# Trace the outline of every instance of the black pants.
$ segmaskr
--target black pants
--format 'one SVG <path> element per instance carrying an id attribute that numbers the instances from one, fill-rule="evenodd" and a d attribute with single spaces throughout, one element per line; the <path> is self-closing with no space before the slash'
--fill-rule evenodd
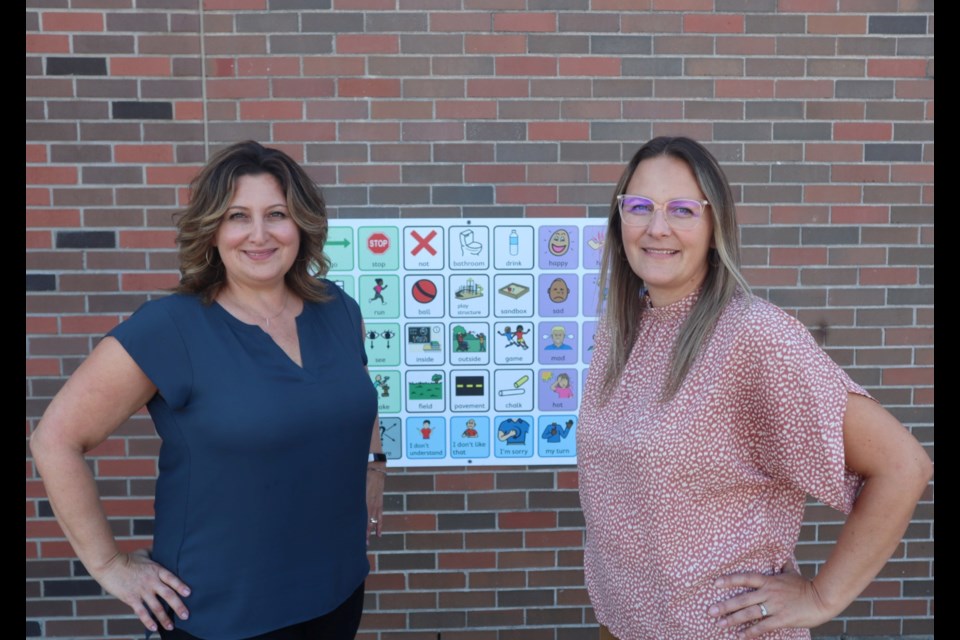
<path id="1" fill-rule="evenodd" d="M 334 610 L 322 616 L 300 623 L 251 637 L 244 640 L 353 640 L 358 630 L 363 609 L 364 591 L 364 583 L 361 584 L 352 595 Z M 169 632 L 160 626 L 159 631 L 161 640 L 202 640 L 178 628 Z"/>

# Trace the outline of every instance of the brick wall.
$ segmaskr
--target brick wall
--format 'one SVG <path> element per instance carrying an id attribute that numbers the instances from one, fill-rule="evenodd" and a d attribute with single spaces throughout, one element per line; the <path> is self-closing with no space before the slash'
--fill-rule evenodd
<path id="1" fill-rule="evenodd" d="M 322 184 L 335 217 L 603 216 L 622 164 L 643 141 L 657 134 L 687 134 L 706 142 L 727 169 L 739 201 L 746 274 L 758 293 L 798 315 L 842 365 L 933 449 L 933 0 L 205 0 L 105 0 L 28 0 L 26 12 L 26 436 L 50 399 L 103 333 L 177 278 L 170 213 L 185 200 L 185 185 L 213 147 L 248 137 L 286 149 Z M 583 531 L 574 468 L 394 469 L 387 483 L 386 536 L 374 545 L 363 638 L 424 640 L 551 639 L 591 638 L 593 619 L 581 574 Z M 26 461 L 26 633 L 27 637 L 132 638 L 140 624 L 88 577 L 61 536 L 28 453 Z M 933 635 L 933 491 L 931 485 L 901 546 L 876 582 L 837 620 L 816 631 L 821 636 Z M 90 456 L 113 528 L 127 548 L 150 540 L 157 442 L 147 416 L 138 414 Z M 807 573 L 824 560 L 842 519 L 822 505 L 811 504 L 798 553 Z"/>

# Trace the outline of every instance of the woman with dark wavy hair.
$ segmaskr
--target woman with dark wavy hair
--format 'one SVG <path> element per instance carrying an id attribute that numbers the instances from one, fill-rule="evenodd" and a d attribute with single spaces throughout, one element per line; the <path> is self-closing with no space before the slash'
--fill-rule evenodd
<path id="1" fill-rule="evenodd" d="M 608 291 L 581 406 L 578 446 L 580 493 L 586 524 L 585 577 L 603 639 L 649 640 L 757 638 L 788 639 L 810 638 L 809 629 L 836 617 L 867 586 L 893 553 L 931 474 L 930 461 L 917 441 L 819 348 L 805 327 L 782 310 L 752 295 L 739 270 L 739 245 L 734 200 L 722 169 L 706 148 L 690 139 L 660 137 L 642 146 L 628 163 L 612 200 L 602 259 L 599 291 Z M 829 559 L 812 580 L 800 575 L 794 555 L 808 493 L 849 515 Z"/>
<path id="2" fill-rule="evenodd" d="M 355 637 L 362 611 L 365 578 L 369 571 L 365 542 L 371 533 L 380 535 L 385 461 L 377 427 L 376 394 L 367 372 L 361 315 L 357 304 L 323 276 L 329 263 L 322 252 L 328 228 L 323 198 L 303 169 L 284 152 L 247 140 L 216 152 L 192 183 L 190 204 L 177 218 L 181 281 L 174 294 L 148 303 L 110 332 L 97 346 L 52 401 L 31 439 L 31 449 L 59 522 L 82 563 L 103 588 L 130 606 L 146 627 L 163 638 L 220 640 Z M 124 553 L 114 539 L 83 454 L 103 441 L 145 404 L 162 440 L 156 489 L 154 543 L 151 549 Z"/>

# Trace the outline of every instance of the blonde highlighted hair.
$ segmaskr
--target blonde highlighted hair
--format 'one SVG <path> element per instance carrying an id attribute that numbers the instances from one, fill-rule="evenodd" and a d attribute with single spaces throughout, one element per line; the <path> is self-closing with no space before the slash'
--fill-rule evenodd
<path id="1" fill-rule="evenodd" d="M 238 180 L 241 176 L 270 175 L 277 180 L 285 196 L 288 213 L 300 231 L 300 242 L 296 260 L 285 276 L 285 284 L 304 300 L 321 302 L 329 299 L 323 282 L 316 277 L 327 274 L 330 262 L 323 252 L 328 230 L 325 202 L 320 191 L 299 164 L 282 151 L 265 147 L 257 142 L 250 140 L 230 145 L 215 153 L 191 183 L 191 195 L 188 207 L 175 215 L 180 263 L 181 281 L 174 291 L 197 295 L 209 305 L 226 282 L 226 270 L 214 244 L 216 233 L 233 198 Z"/>
<path id="2" fill-rule="evenodd" d="M 672 364 L 661 400 L 666 402 L 676 394 L 702 347 L 708 339 L 722 311 L 738 289 L 749 293 L 749 286 L 739 271 L 740 259 L 739 235 L 734 200 L 725 174 L 711 153 L 699 143 L 686 137 L 657 137 L 644 144 L 631 158 L 619 180 L 611 203 L 600 268 L 599 291 L 606 292 L 606 307 L 601 320 L 605 324 L 611 338 L 603 379 L 603 390 L 608 393 L 620 378 L 637 337 L 640 320 L 644 311 L 643 295 L 645 291 L 644 282 L 630 267 L 625 253 L 617 197 L 624 193 L 636 169 L 644 160 L 665 156 L 680 160 L 689 166 L 709 204 L 707 208 L 713 223 L 713 242 L 708 254 L 708 271 L 693 309 L 682 327 L 673 348 Z"/>

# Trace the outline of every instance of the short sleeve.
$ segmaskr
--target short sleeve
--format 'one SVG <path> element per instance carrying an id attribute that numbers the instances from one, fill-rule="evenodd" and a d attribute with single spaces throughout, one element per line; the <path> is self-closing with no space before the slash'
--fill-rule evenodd
<path id="1" fill-rule="evenodd" d="M 868 395 L 864 389 L 855 383 L 817 344 L 801 323 L 778 308 L 767 305 L 767 309 L 758 316 L 751 314 L 750 353 L 743 355 L 752 374 L 748 392 L 743 400 L 749 415 L 747 422 L 753 426 L 747 435 L 757 464 L 769 475 L 795 487 L 846 514 L 850 511 L 863 479 L 845 466 L 843 423 L 849 393 Z"/>
<path id="2" fill-rule="evenodd" d="M 188 402 L 193 382 L 193 374 L 189 355 L 177 325 L 168 310 L 170 302 L 164 299 L 145 303 L 128 319 L 110 331 L 108 335 L 116 338 L 141 369 L 156 386 L 160 395 L 173 410 L 181 408 Z"/>

